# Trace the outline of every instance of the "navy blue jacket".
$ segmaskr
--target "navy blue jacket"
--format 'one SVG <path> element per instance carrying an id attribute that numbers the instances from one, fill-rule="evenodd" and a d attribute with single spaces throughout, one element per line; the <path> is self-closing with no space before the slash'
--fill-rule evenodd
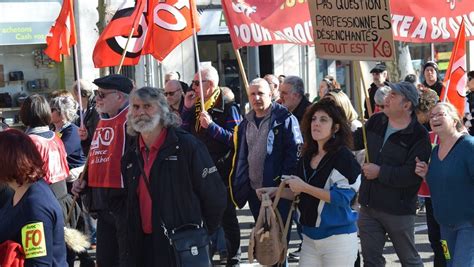
<path id="1" fill-rule="evenodd" d="M 70 169 L 76 168 L 82 166 L 86 163 L 86 157 L 84 154 L 79 135 L 78 130 L 79 127 L 74 124 L 71 124 L 64 128 L 60 131 L 61 135 L 61 139 L 63 142 L 67 155 L 67 162 Z"/>
<path id="2" fill-rule="evenodd" d="M 64 238 L 64 222 L 61 208 L 52 191 L 43 179 L 32 184 L 28 190 L 18 203 L 13 207 L 11 200 L 6 204 L 4 208 L 0 210 L 0 243 L 9 240 L 22 244 L 22 240 L 26 242 L 22 245 L 26 253 L 30 247 L 30 258 L 26 259 L 25 266 L 67 266 L 66 259 L 66 248 Z M 41 239 L 44 244 L 35 244 L 36 241 Z M 33 253 L 35 246 L 40 249 Z"/>
<path id="3" fill-rule="evenodd" d="M 267 152 L 264 164 L 263 182 L 262 187 L 272 187 L 278 185 L 282 175 L 288 175 L 295 174 L 299 155 L 299 150 L 300 146 L 303 142 L 298 121 L 286 108 L 279 104 L 274 102 L 272 105 L 270 125 L 270 129 L 268 134 L 266 147 Z M 234 143 L 235 149 L 232 169 L 229 178 L 232 184 L 231 191 L 231 196 L 236 206 L 242 208 L 248 200 L 248 196 L 252 189 L 250 185 L 248 162 L 248 150 L 246 138 L 246 128 L 249 121 L 245 118 L 237 128 L 237 135 L 234 135 Z"/>

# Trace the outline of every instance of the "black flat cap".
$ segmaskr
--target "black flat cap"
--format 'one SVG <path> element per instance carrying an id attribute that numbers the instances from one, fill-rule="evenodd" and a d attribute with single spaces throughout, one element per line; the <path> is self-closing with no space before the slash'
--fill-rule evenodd
<path id="1" fill-rule="evenodd" d="M 373 68 L 372 69 L 370 72 L 371 73 L 380 73 L 386 70 L 386 65 L 382 63 L 377 63 L 379 64 L 375 64 L 377 65 Z"/>
<path id="2" fill-rule="evenodd" d="M 105 89 L 112 89 L 120 91 L 126 94 L 128 94 L 132 91 L 133 87 L 133 83 L 130 79 L 123 75 L 117 74 L 112 74 L 94 80 L 93 83 L 99 87 Z"/>

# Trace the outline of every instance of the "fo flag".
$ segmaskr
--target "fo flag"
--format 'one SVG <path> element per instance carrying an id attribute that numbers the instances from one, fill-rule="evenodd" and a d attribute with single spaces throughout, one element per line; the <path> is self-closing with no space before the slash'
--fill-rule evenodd
<path id="1" fill-rule="evenodd" d="M 76 32 L 74 20 L 74 14 L 72 0 L 64 0 L 62 6 L 61 10 L 58 17 L 55 22 L 51 28 L 49 33 L 46 38 L 47 47 L 45 50 L 45 54 L 55 61 L 60 62 L 61 60 L 61 54 L 69 56 L 70 54 L 69 48 L 76 44 Z"/>
<path id="2" fill-rule="evenodd" d="M 446 85 L 441 94 L 442 98 L 440 99 L 443 101 L 447 101 L 453 104 L 457 109 L 460 116 L 463 117 L 465 109 L 465 96 L 466 74 L 466 37 L 464 21 L 463 21 L 460 26 L 449 64 L 444 81 Z"/>
<path id="3" fill-rule="evenodd" d="M 118 10 L 100 36 L 93 51 L 93 61 L 96 68 L 102 67 L 119 65 L 121 58 L 125 48 L 128 37 L 133 27 L 134 32 L 127 47 L 127 49 L 123 65 L 137 65 L 140 59 L 145 41 L 147 29 L 146 17 L 146 13 L 144 13 L 146 5 L 145 1 L 138 0 L 135 7 Z"/>
<path id="4" fill-rule="evenodd" d="M 147 1 L 138 0 L 134 9 L 130 8 L 117 11 L 112 20 L 107 26 L 99 38 L 94 50 L 93 57 L 95 67 L 118 66 L 125 48 L 127 40 L 133 25 L 135 29 L 126 51 L 124 65 L 134 65 L 138 64 L 141 55 L 150 54 L 160 61 L 164 59 L 173 49 L 186 39 L 193 34 L 193 26 L 199 31 L 199 24 L 197 21 L 197 11 L 193 0 L 151 0 Z"/>

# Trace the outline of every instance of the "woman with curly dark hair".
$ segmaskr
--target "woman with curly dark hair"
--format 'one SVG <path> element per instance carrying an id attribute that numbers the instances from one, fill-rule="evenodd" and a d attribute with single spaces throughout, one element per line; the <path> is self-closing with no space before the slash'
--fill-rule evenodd
<path id="1" fill-rule="evenodd" d="M 6 184 L 14 190 L 14 195 L 0 211 L 0 243 L 10 240 L 22 245 L 26 259 L 25 266 L 66 266 L 66 253 L 64 237 L 64 223 L 61 208 L 53 193 L 44 179 L 43 160 L 34 143 L 26 134 L 14 129 L 0 132 L 0 170 L 0 184 Z"/>
<path id="2" fill-rule="evenodd" d="M 299 220 L 302 225 L 303 241 L 300 257 L 300 266 L 353 266 L 357 256 L 358 244 L 356 222 L 358 215 L 351 207 L 351 201 L 355 196 L 360 184 L 360 166 L 354 157 L 350 149 L 352 142 L 351 131 L 344 112 L 334 101 L 328 98 L 323 99 L 309 107 L 302 121 L 302 132 L 305 141 L 302 152 L 302 156 L 297 169 L 297 175 L 287 177 L 283 180 L 290 188 L 282 193 L 282 197 L 291 198 L 299 194 L 300 201 L 298 205 Z M 264 188 L 258 193 L 267 192 L 274 194 L 276 188 Z"/>

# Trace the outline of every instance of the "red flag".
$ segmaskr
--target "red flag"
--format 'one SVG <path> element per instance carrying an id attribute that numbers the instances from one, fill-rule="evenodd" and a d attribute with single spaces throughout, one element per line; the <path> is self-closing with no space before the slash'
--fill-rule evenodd
<path id="1" fill-rule="evenodd" d="M 148 9 L 149 20 L 153 23 L 149 23 L 149 31 L 144 53 L 147 54 L 151 54 L 157 59 L 161 61 L 175 48 L 181 43 L 189 37 L 193 35 L 193 27 L 195 27 L 197 33 L 200 29 L 200 26 L 196 6 L 193 0 L 188 1 L 186 0 L 151 0 Z"/>
<path id="2" fill-rule="evenodd" d="M 69 56 L 70 54 L 69 48 L 76 44 L 76 31 L 75 27 L 73 5 L 72 0 L 64 0 L 62 6 L 61 10 L 58 17 L 55 22 L 51 28 L 49 33 L 46 39 L 47 47 L 45 50 L 45 54 L 55 61 L 60 62 L 61 60 L 61 54 Z"/>
<path id="3" fill-rule="evenodd" d="M 127 40 L 133 27 L 135 29 L 131 39 L 128 45 L 123 65 L 135 65 L 139 62 L 145 40 L 146 39 L 147 27 L 146 19 L 144 13 L 146 4 L 144 0 L 137 0 L 135 7 L 127 8 L 119 10 L 115 13 L 113 17 L 100 36 L 93 51 L 93 61 L 96 68 L 111 66 L 116 66 L 120 64 L 121 57 L 124 51 Z"/>
<path id="4" fill-rule="evenodd" d="M 288 1 L 278 0 L 273 0 L 270 2 L 266 0 L 222 0 L 222 5 L 234 49 L 237 49 L 246 46 L 256 46 L 276 44 L 284 44 L 289 43 L 303 45 L 309 45 L 313 44 L 312 29 L 311 19 L 307 1 L 294 1 L 289 6 Z"/>
<path id="5" fill-rule="evenodd" d="M 95 67 L 117 66 L 120 62 L 121 56 L 124 50 L 127 39 L 133 25 L 137 29 L 131 39 L 126 54 L 125 60 L 123 65 L 134 65 L 138 64 L 141 55 L 151 54 L 157 59 L 161 61 L 178 45 L 193 34 L 193 26 L 197 32 L 200 28 L 198 19 L 196 6 L 193 0 L 150 0 L 146 8 L 144 0 L 138 0 L 135 9 L 124 9 L 117 11 L 113 18 L 99 38 L 94 50 L 93 59 Z"/>
<path id="6" fill-rule="evenodd" d="M 447 101 L 454 105 L 457 109 L 460 116 L 463 117 L 465 108 L 465 102 L 466 68 L 466 40 L 464 19 L 459 29 L 455 44 L 454 45 L 450 60 L 444 81 L 447 86 L 442 90 L 441 97 L 441 101 Z"/>

